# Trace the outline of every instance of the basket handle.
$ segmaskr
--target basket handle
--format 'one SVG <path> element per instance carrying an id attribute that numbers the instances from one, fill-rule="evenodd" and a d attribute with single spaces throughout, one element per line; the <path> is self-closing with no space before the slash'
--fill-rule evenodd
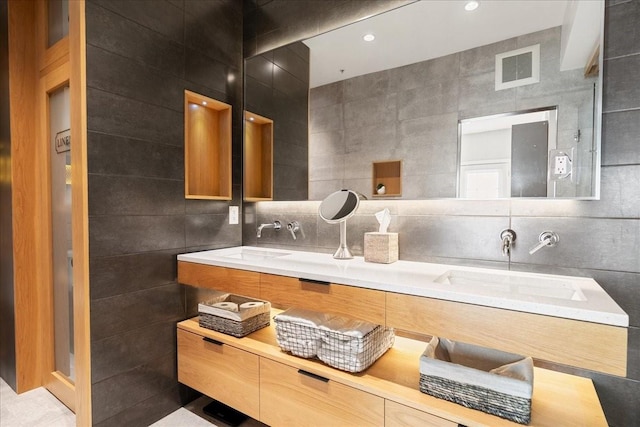
<path id="1" fill-rule="evenodd" d="M 300 369 L 298 371 L 299 374 L 307 376 L 314 379 L 319 380 L 323 382 L 328 383 L 329 381 L 329 379 L 313 373 Z"/>
<path id="2" fill-rule="evenodd" d="M 220 346 L 222 346 L 224 343 L 208 337 L 202 337 L 203 341 L 214 344 Z"/>

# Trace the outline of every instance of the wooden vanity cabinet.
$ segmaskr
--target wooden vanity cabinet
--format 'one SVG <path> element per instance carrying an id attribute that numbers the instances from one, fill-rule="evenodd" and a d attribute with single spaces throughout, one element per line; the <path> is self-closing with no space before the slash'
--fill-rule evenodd
<path id="1" fill-rule="evenodd" d="M 385 403 L 385 416 L 384 427 L 458 427 L 460 424 L 433 415 L 392 401 L 387 400 Z"/>
<path id="2" fill-rule="evenodd" d="M 268 425 L 277 426 L 380 426 L 384 425 L 384 399 L 348 386 L 269 359 L 260 358 L 260 420 Z"/>
<path id="3" fill-rule="evenodd" d="M 243 270 L 220 267 L 183 261 L 178 261 L 178 282 L 183 284 L 222 291 L 255 298 L 260 298 L 260 273 Z"/>
<path id="4" fill-rule="evenodd" d="M 328 311 L 332 313 L 356 317 L 378 324 L 385 324 L 385 293 L 381 291 L 322 282 L 316 282 L 303 279 L 261 273 L 260 279 L 260 299 L 270 301 L 273 307 L 283 309 L 295 306 L 296 307 L 319 311 Z"/>
<path id="5" fill-rule="evenodd" d="M 214 339 L 178 329 L 177 335 L 178 345 L 178 381 L 234 408 L 254 418 L 259 418 L 259 380 L 260 376 L 259 363 L 259 356 L 237 348 Z"/>
<path id="6" fill-rule="evenodd" d="M 426 346 L 424 341 L 397 336 L 393 347 L 364 372 L 353 374 L 334 369 L 316 360 L 299 358 L 282 351 L 277 343 L 274 323 L 243 338 L 237 338 L 200 327 L 197 317 L 178 323 L 178 381 L 274 427 L 291 425 L 326 426 L 421 426 L 454 427 L 458 425 L 502 427 L 519 426 L 513 422 L 424 394 L 419 389 L 419 359 Z M 312 283 L 294 278 L 181 262 L 178 267 L 180 282 L 258 297 L 272 302 L 274 316 L 282 309 L 292 306 L 351 315 L 420 335 L 433 331 L 454 339 L 469 342 L 494 334 L 487 345 L 495 348 L 503 333 L 495 329 L 485 332 L 495 320 L 495 313 L 482 311 L 490 308 L 469 305 L 471 313 L 443 301 L 333 284 Z M 603 427 L 607 425 L 593 382 L 589 379 L 534 367 L 535 384 L 532 401 L 532 418 L 530 426 L 584 425 Z M 513 337 L 507 332 L 505 342 L 525 349 L 536 344 L 519 337 Z M 529 328 L 521 323 L 512 327 Z"/>
<path id="7" fill-rule="evenodd" d="M 622 376 L 626 375 L 627 343 L 627 328 L 537 314 L 529 313 L 444 300 L 386 292 L 386 314 L 387 326 L 422 334 L 439 336 L 514 353 L 527 355 L 540 359 Z"/>

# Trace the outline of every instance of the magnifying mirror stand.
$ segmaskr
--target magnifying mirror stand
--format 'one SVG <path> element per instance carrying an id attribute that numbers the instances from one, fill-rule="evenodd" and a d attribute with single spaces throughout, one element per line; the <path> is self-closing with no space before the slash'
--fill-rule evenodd
<path id="1" fill-rule="evenodd" d="M 333 257 L 336 259 L 352 259 L 353 256 L 348 247 L 346 241 L 346 220 L 340 222 L 340 245 Z"/>

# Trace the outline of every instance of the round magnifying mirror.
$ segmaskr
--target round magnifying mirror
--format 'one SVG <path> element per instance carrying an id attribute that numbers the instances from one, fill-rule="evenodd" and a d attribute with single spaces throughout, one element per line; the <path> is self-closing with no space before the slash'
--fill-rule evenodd
<path id="1" fill-rule="evenodd" d="M 322 219 L 329 223 L 335 224 L 346 220 L 354 215 L 359 205 L 360 200 L 357 193 L 351 190 L 341 190 L 328 195 L 321 203 L 319 209 L 319 214 Z"/>
<path id="2" fill-rule="evenodd" d="M 354 215 L 359 205 L 360 199 L 359 195 L 355 191 L 345 189 L 333 193 L 326 197 L 321 203 L 319 209 L 319 214 L 322 219 L 328 223 L 335 224 L 340 224 L 340 245 L 333 257 L 337 259 L 351 259 L 353 257 L 346 243 L 346 220 Z"/>

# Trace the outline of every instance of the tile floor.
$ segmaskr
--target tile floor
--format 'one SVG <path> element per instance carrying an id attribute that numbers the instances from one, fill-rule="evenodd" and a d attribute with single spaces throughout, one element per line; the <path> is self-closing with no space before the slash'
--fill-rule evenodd
<path id="1" fill-rule="evenodd" d="M 17 395 L 5 381 L 0 378 L 0 427 L 75 427 L 75 415 L 43 387 Z M 202 408 L 212 400 L 204 396 L 170 414 L 152 425 L 151 427 L 223 427 L 227 425 L 218 421 L 202 412 Z M 264 425 L 254 420 L 250 419 L 243 423 L 241 427 L 255 427 Z"/>

